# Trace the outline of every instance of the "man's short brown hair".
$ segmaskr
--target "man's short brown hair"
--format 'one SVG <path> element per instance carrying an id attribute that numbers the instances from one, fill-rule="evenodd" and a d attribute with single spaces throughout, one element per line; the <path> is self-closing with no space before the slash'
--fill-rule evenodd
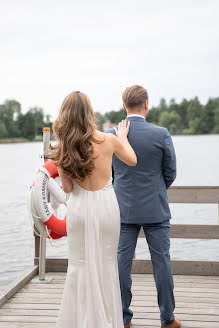
<path id="1" fill-rule="evenodd" d="M 148 101 L 148 95 L 147 91 L 144 87 L 137 85 L 133 85 L 135 86 L 127 87 L 125 90 L 122 95 L 123 102 L 126 108 L 132 108 L 140 106 L 144 104 L 147 99 Z"/>

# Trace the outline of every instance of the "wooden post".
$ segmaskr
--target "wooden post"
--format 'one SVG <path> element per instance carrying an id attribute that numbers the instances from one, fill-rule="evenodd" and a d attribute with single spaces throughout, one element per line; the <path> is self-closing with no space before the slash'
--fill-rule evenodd
<path id="1" fill-rule="evenodd" d="M 46 264 L 46 236 L 40 234 L 40 240 L 39 259 L 39 280 L 45 280 Z M 45 162 L 47 158 L 49 153 L 49 149 L 48 147 L 50 140 L 50 128 L 44 127 L 43 130 L 43 152 L 44 162 Z"/>

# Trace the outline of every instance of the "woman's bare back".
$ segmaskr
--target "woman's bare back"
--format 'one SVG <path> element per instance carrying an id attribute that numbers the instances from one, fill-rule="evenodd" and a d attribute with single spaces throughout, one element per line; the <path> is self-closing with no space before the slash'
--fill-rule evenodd
<path id="1" fill-rule="evenodd" d="M 115 137 L 111 134 L 105 133 L 95 130 L 93 136 L 96 139 L 102 143 L 98 143 L 92 142 L 93 147 L 94 151 L 93 155 L 94 161 L 94 168 L 90 176 L 87 177 L 82 181 L 78 179 L 75 179 L 76 183 L 80 185 L 84 190 L 94 191 L 102 189 L 106 185 L 109 180 L 111 176 L 112 164 L 112 158 L 114 150 L 112 143 L 112 137 Z"/>

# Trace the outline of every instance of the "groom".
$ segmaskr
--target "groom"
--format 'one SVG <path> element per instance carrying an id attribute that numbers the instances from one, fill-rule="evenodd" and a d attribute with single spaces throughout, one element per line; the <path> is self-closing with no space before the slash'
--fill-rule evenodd
<path id="1" fill-rule="evenodd" d="M 135 85 L 126 89 L 122 94 L 124 108 L 127 112 L 127 118 L 130 122 L 130 128 L 128 136 L 129 141 L 136 153 L 138 164 L 134 167 L 129 166 L 121 162 L 114 154 L 113 158 L 114 188 L 119 203 L 121 219 L 121 228 L 118 252 L 118 261 L 123 312 L 124 326 L 126 328 L 130 327 L 133 314 L 129 307 L 132 299 L 131 286 L 132 282 L 131 277 L 131 273 L 132 261 L 140 229 L 143 227 L 150 252 L 153 268 L 154 277 L 158 295 L 158 302 L 160 310 L 161 327 L 180 328 L 180 322 L 173 314 L 175 306 L 174 296 L 173 292 L 174 286 L 171 268 L 169 249 L 170 245 L 170 222 L 171 216 L 168 203 L 167 190 L 173 182 L 176 176 L 176 160 L 175 153 L 171 137 L 167 129 L 148 123 L 145 119 L 148 112 L 148 95 L 146 90 L 142 86 Z M 115 134 L 115 129 L 109 129 L 107 132 Z"/>

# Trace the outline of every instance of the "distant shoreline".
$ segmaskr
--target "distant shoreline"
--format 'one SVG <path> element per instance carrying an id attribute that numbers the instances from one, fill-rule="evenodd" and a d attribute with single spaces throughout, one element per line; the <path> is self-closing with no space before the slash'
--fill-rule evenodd
<path id="1" fill-rule="evenodd" d="M 36 138 L 32 140 L 25 138 L 0 138 L 0 144 L 18 143 L 38 142 L 42 142 L 43 141 L 43 137 L 41 136 L 37 136 Z M 182 137 L 199 136 L 214 136 L 219 134 L 214 134 L 208 133 L 210 134 L 192 134 L 194 135 L 188 134 L 184 134 L 172 135 L 172 137 L 179 137 L 184 136 Z M 51 140 L 49 141 L 54 141 L 55 143 L 55 140 Z"/>
<path id="2" fill-rule="evenodd" d="M 36 138 L 32 140 L 25 138 L 4 138 L 0 139 L 0 144 L 16 143 L 20 143 L 35 142 L 41 142 L 43 141 L 43 137 L 41 136 L 37 136 Z"/>

